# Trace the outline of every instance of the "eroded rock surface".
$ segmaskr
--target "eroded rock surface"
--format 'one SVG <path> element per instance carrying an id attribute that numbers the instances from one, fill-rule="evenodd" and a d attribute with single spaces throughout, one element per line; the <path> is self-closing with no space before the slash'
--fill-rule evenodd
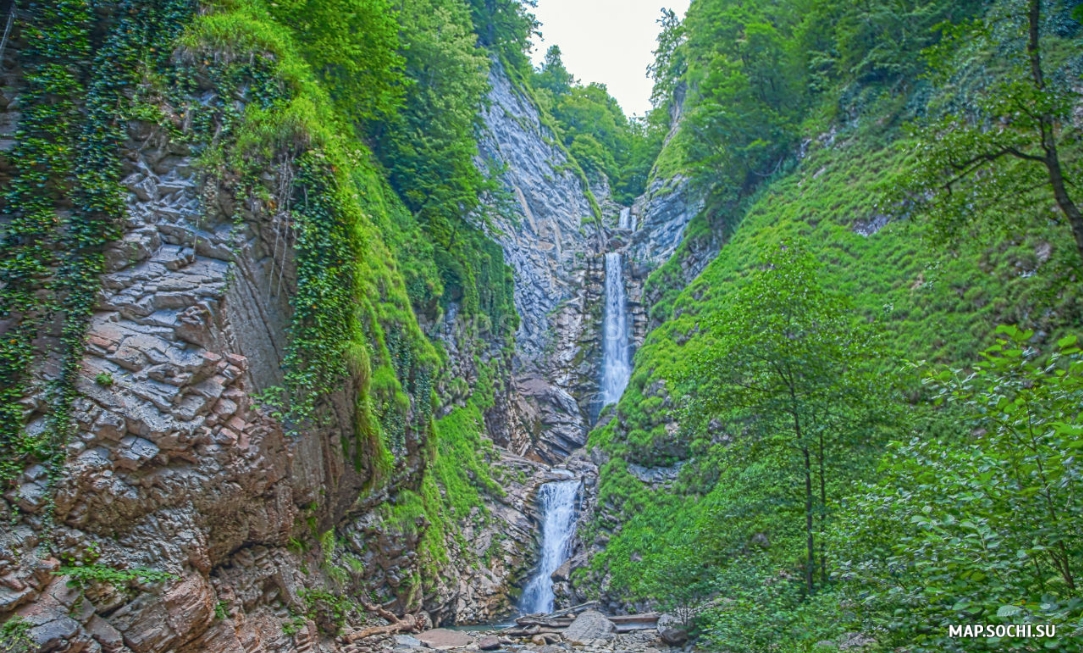
<path id="1" fill-rule="evenodd" d="M 644 195 L 637 199 L 632 212 L 638 226 L 630 246 L 630 250 L 634 258 L 652 268 L 656 267 L 668 259 L 676 250 L 682 241 L 687 224 L 703 209 L 703 201 L 693 189 L 686 178 L 678 176 L 670 179 L 654 179 Z"/>
<path id="2" fill-rule="evenodd" d="M 19 617 L 29 623 L 28 635 L 42 651 L 123 653 L 389 650 L 392 639 L 370 638 L 350 647 L 327 638 L 328 627 L 309 617 L 312 592 L 343 592 L 325 573 L 326 555 L 346 569 L 345 554 L 361 562 L 352 581 L 374 589 L 381 603 L 395 613 L 416 612 L 427 622 L 484 621 L 510 610 L 512 585 L 529 570 L 537 536 L 533 494 L 548 469 L 543 464 L 496 449 L 492 466 L 504 492 L 460 533 L 447 533 L 450 560 L 436 582 L 422 588 L 417 548 L 429 523 L 390 525 L 377 509 L 402 488 L 416 487 L 422 464 L 420 440 L 409 436 L 393 476 L 378 493 L 363 492 L 374 473 L 368 460 L 357 466 L 345 455 L 343 441 L 352 438 L 356 388 L 349 379 L 321 404 L 321 426 L 293 436 L 259 406 L 258 393 L 280 383 L 294 274 L 292 257 L 275 243 L 291 238 L 289 220 L 252 204 L 237 204 L 224 189 L 197 175 L 190 151 L 154 125 L 131 123 L 123 184 L 129 190 L 124 236 L 106 251 L 107 266 L 90 326 L 72 413 L 76 426 L 60 477 L 52 483 L 42 465 L 29 466 L 4 498 L 3 512 L 18 508 L 20 520 L 0 537 L 0 619 Z M 128 579 L 71 586 L 61 567 L 72 563 L 133 572 Z M 28 397 L 30 431 L 47 429 L 44 395 Z M 329 532 L 344 540 L 329 553 L 298 542 Z M 43 549 L 47 520 L 61 562 Z M 139 577 L 139 568 L 167 574 L 150 580 Z M 47 359 L 35 373 L 45 378 L 52 372 Z"/>
<path id="3" fill-rule="evenodd" d="M 517 334 L 513 392 L 498 407 L 498 414 L 489 420 L 494 437 L 518 454 L 534 454 L 553 464 L 585 444 L 590 422 L 589 403 L 596 390 L 601 351 L 597 349 L 600 340 L 601 258 L 607 244 L 604 230 L 596 223 L 590 201 L 592 193 L 571 170 L 566 154 L 553 143 L 553 136 L 542 123 L 537 109 L 509 80 L 496 62 L 490 76 L 490 106 L 484 111 L 485 129 L 480 142 L 482 160 L 507 169 L 501 178 L 511 204 L 495 218 L 491 234 L 501 245 L 515 276 L 515 303 L 521 319 Z"/>

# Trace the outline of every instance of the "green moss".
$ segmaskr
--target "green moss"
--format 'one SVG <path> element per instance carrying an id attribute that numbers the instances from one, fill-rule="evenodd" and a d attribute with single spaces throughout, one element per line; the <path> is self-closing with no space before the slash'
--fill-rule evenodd
<path id="1" fill-rule="evenodd" d="M 492 444 L 485 436 L 485 423 L 481 411 L 473 401 L 468 401 L 465 406 L 454 410 L 447 416 L 437 421 L 436 426 L 437 452 L 432 467 L 433 473 L 446 495 L 448 504 L 457 518 L 465 518 L 475 508 L 483 508 L 480 492 L 503 497 L 503 492 L 497 483 L 492 479 L 489 467 L 484 456 L 486 445 L 491 449 Z"/>

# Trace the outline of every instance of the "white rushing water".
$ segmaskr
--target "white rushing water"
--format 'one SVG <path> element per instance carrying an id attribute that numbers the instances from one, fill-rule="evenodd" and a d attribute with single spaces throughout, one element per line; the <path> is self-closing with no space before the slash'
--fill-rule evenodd
<path id="1" fill-rule="evenodd" d="M 542 517 L 542 542 L 540 562 L 535 574 L 525 587 L 520 603 L 520 609 L 524 614 L 549 613 L 554 610 L 554 594 L 551 576 L 567 559 L 570 553 L 570 545 L 575 529 L 577 513 L 576 501 L 580 485 L 578 479 L 544 484 L 539 491 L 539 501 Z"/>
<path id="2" fill-rule="evenodd" d="M 635 230 L 634 220 L 631 215 L 631 209 L 626 207 L 621 210 L 619 217 L 618 225 L 618 229 Z"/>
<path id="3" fill-rule="evenodd" d="M 602 406 L 618 402 L 626 387 L 631 373 L 631 359 L 627 304 L 622 271 L 622 257 L 620 253 L 606 253 L 605 266 L 605 296 L 602 375 L 601 382 Z"/>

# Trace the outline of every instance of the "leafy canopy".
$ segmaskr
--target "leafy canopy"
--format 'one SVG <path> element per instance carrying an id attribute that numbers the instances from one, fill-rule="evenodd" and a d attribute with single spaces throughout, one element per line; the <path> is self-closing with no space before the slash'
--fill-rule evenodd
<path id="1" fill-rule="evenodd" d="M 401 105 L 405 81 L 402 75 L 403 59 L 399 54 L 398 26 L 390 0 L 277 0 L 269 4 L 274 19 L 293 30 L 304 56 L 330 92 L 337 107 L 343 114 L 359 121 L 366 121 L 391 115 Z"/>

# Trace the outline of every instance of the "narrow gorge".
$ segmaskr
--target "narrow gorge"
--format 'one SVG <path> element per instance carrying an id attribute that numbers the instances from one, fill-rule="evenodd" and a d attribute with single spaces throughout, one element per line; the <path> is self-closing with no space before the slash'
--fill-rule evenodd
<path id="1" fill-rule="evenodd" d="M 416 227 L 359 147 L 303 123 L 290 138 L 272 137 L 254 150 L 231 137 L 215 142 L 226 162 L 209 160 L 211 141 L 306 99 L 278 62 L 290 60 L 289 45 L 256 38 L 241 60 L 215 29 L 256 35 L 267 17 L 248 9 L 211 11 L 195 19 L 186 1 L 152 11 L 138 1 L 88 8 L 71 3 L 23 8 L 3 56 L 4 94 L 1 176 L 16 188 L 29 178 L 30 132 L 58 140 L 61 116 L 35 114 L 35 85 L 51 58 L 80 71 L 71 100 L 130 71 L 86 68 L 85 53 L 40 50 L 33 34 L 85 29 L 86 37 L 138 50 L 193 20 L 183 44 L 155 61 L 157 75 L 179 81 L 167 92 L 136 84 L 135 110 L 111 118 L 102 151 L 117 167 L 118 228 L 101 242 L 101 275 L 91 273 L 92 307 L 85 322 L 59 288 L 68 228 L 21 231 L 19 206 L 7 204 L 7 255 L 43 237 L 39 272 L 22 279 L 8 266 L 1 329 L 12 344 L 34 329 L 24 369 L 9 349 L 5 356 L 7 412 L 5 528 L 0 540 L 0 612 L 36 650 L 122 652 L 368 650 L 379 643 L 348 644 L 367 619 L 390 618 L 389 632 L 485 622 L 568 604 L 568 588 L 553 576 L 578 546 L 574 529 L 595 499 L 598 471 L 585 450 L 587 434 L 603 405 L 615 403 L 628 379 L 635 319 L 628 313 L 632 269 L 615 250 L 626 248 L 631 210 L 614 205 L 604 176 L 589 184 L 527 91 L 496 57 L 490 62 L 475 165 L 496 172 L 497 192 L 474 220 L 482 266 L 464 276 L 437 257 L 445 295 L 417 295 L 426 264 L 400 239 Z M 60 177 L 41 199 L 74 225 L 62 194 L 88 192 Z M 690 217 L 679 212 L 656 225 L 673 232 Z M 343 164 L 359 190 L 341 197 Z M 15 301 L 22 284 L 46 304 Z M 84 331 L 76 345 L 53 317 Z M 328 359 L 324 339 L 344 347 Z"/>
<path id="2" fill-rule="evenodd" d="M 616 87 L 577 79 L 539 20 L 557 0 L 0 0 L 0 653 L 419 653 L 425 649 L 522 653 L 1081 651 L 1083 644 L 1081 441 L 1083 221 L 1075 198 L 1083 165 L 1083 4 L 1078 0 L 691 0 L 685 13 L 628 0 L 611 24 L 591 24 L 589 2 L 560 18 L 590 25 L 593 52 L 653 47 L 639 116 Z M 615 26 L 646 17 L 658 30 L 647 46 Z"/>

